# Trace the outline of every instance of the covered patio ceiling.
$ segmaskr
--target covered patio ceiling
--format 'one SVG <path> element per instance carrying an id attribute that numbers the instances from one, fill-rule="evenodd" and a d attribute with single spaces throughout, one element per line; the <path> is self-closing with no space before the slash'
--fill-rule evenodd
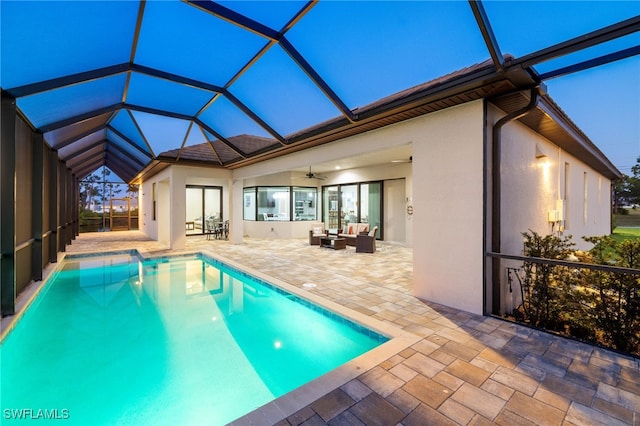
<path id="1" fill-rule="evenodd" d="M 20 115 L 32 128 L 44 134 L 44 139 L 80 180 L 105 165 L 126 182 L 135 182 L 159 165 L 178 162 L 233 168 L 314 146 L 464 102 L 485 97 L 495 98 L 539 85 L 548 80 L 640 54 L 638 8 L 623 4 L 605 16 L 576 14 L 570 22 L 564 21 L 563 39 L 554 40 L 535 32 L 528 35 L 535 43 L 520 46 L 508 19 L 527 21 L 522 4 L 507 2 L 361 2 L 307 1 L 220 2 L 198 1 L 0 1 L 1 36 L 0 81 L 2 96 L 14 98 Z M 551 1 L 536 5 L 536 11 L 553 7 Z M 505 108 L 518 102 L 501 102 Z"/>

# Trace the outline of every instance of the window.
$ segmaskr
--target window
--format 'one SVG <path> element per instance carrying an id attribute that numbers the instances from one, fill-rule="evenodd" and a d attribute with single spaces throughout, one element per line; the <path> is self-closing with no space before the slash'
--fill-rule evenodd
<path id="1" fill-rule="evenodd" d="M 313 187 L 292 187 L 285 186 L 281 187 L 248 187 L 243 189 L 243 220 L 272 221 L 306 221 L 317 220 L 317 188 Z"/>
<path id="2" fill-rule="evenodd" d="M 584 172 L 583 177 L 583 220 L 584 224 L 587 224 L 588 218 L 588 185 L 588 176 L 587 172 Z"/>
<path id="3" fill-rule="evenodd" d="M 289 211 L 290 212 L 290 187 L 257 187 L 257 219 L 265 221 L 290 221 Z"/>
<path id="4" fill-rule="evenodd" d="M 293 200 L 294 210 L 293 221 L 315 221 L 317 218 L 317 188 L 293 187 Z"/>
<path id="5" fill-rule="evenodd" d="M 250 188 L 244 188 L 243 193 L 243 200 L 244 198 L 243 207 L 243 216 L 244 220 L 256 220 L 256 187 Z"/>
<path id="6" fill-rule="evenodd" d="M 157 211 L 156 204 L 156 182 L 152 183 L 152 220 L 155 221 L 156 219 L 156 209 Z"/>

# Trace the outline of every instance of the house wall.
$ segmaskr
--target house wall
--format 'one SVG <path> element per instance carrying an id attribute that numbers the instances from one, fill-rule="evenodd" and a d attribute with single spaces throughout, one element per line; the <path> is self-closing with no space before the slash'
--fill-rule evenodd
<path id="1" fill-rule="evenodd" d="M 502 128 L 501 196 L 501 253 L 515 255 L 523 255 L 523 233 L 531 230 L 543 236 L 551 234 L 563 237 L 570 236 L 577 249 L 586 250 L 592 246 L 581 237 L 609 235 L 611 223 L 610 205 L 611 181 L 549 141 L 516 121 L 512 121 Z M 515 276 L 509 285 L 506 267 L 519 268 L 523 262 L 502 259 L 500 274 L 501 312 L 510 312 L 521 303 L 519 284 Z M 488 120 L 495 123 L 504 113 L 493 107 L 488 108 Z M 549 211 L 561 211 L 560 221 L 549 222 Z M 487 286 L 489 301 L 491 289 Z"/>
<path id="2" fill-rule="evenodd" d="M 417 297 L 478 314 L 483 312 L 483 194 L 483 102 L 477 101 L 434 113 L 408 122 L 406 131 L 411 133 L 414 148 L 413 153 L 413 231 L 414 235 L 413 252 L 414 293 Z"/>
<path id="3" fill-rule="evenodd" d="M 171 249 L 180 249 L 185 247 L 187 237 L 185 232 L 186 210 L 186 185 L 205 185 L 222 187 L 223 195 L 222 213 L 224 218 L 229 218 L 230 212 L 230 184 L 231 172 L 224 169 L 194 167 L 174 165 L 164 170 L 143 183 L 140 198 L 140 204 L 142 208 L 142 221 L 141 230 L 151 238 L 168 244 Z M 156 186 L 156 220 L 153 220 L 152 211 L 152 190 L 154 182 Z"/>
<path id="4" fill-rule="evenodd" d="M 224 215 L 231 218 L 232 243 L 241 243 L 243 235 L 261 238 L 289 238 L 306 237 L 311 222 L 258 222 L 242 220 L 242 188 L 257 185 L 306 185 L 290 170 L 405 144 L 412 144 L 413 164 L 382 165 L 325 173 L 327 179 L 317 182 L 317 186 L 380 180 L 404 180 L 404 215 L 406 240 L 413 248 L 414 295 L 419 298 L 479 314 L 485 311 L 483 296 L 483 277 L 485 262 L 485 219 L 490 224 L 490 193 L 485 204 L 485 184 L 490 178 L 490 166 L 485 170 L 485 138 L 490 139 L 490 127 L 485 127 L 485 106 L 483 101 L 475 101 L 346 139 L 230 171 L 173 166 L 143 184 L 143 193 L 148 193 L 152 181 L 166 182 L 169 189 L 171 219 L 169 229 L 172 248 L 184 247 L 185 185 L 189 183 L 219 185 L 224 187 Z M 528 229 L 544 234 L 566 225 L 565 232 L 580 236 L 608 234 L 610 224 L 609 207 L 610 181 L 516 121 L 502 128 L 502 253 L 521 254 L 523 233 Z M 549 210 L 556 209 L 559 197 L 565 200 L 566 221 L 551 228 L 547 219 Z M 486 122 L 495 122 L 504 114 L 488 104 Z M 145 213 L 144 230 L 151 236 L 158 232 Z M 141 203 L 149 209 L 149 196 L 144 196 Z M 406 205 L 412 205 L 413 215 L 406 214 Z M 536 159 L 536 152 L 542 152 L 547 156 Z"/>
<path id="5" fill-rule="evenodd" d="M 322 205 L 321 186 L 371 181 L 405 180 L 403 199 L 409 199 L 412 195 L 412 165 L 407 163 L 395 164 L 383 164 L 367 167 L 357 167 L 346 170 L 322 173 L 326 180 L 315 180 L 301 179 L 302 173 L 291 173 L 292 169 L 305 168 L 315 164 L 336 162 L 343 159 L 411 143 L 410 136 L 402 131 L 403 122 L 386 128 L 355 136 L 292 154 L 234 170 L 233 181 L 242 182 L 242 187 L 273 185 L 316 186 L 318 190 L 318 219 L 321 219 Z M 261 238 L 305 238 L 313 225 L 309 222 L 270 222 L 244 221 L 243 235 Z M 405 215 L 394 220 L 405 222 L 398 226 L 405 233 L 397 238 L 397 242 L 408 245 L 412 244 L 412 222 L 410 216 Z"/>
<path id="6" fill-rule="evenodd" d="M 306 179 L 298 173 L 288 171 L 270 174 L 266 176 L 252 177 L 243 180 L 244 187 L 261 186 L 295 186 L 316 187 L 318 191 L 318 221 L 313 222 L 303 221 L 280 222 L 274 221 L 244 221 L 243 235 L 255 238 L 306 238 L 310 229 L 320 223 L 322 214 L 322 186 L 372 181 L 402 182 L 402 189 L 398 188 L 395 192 L 402 191 L 401 197 L 404 211 L 404 201 L 409 195 L 408 188 L 405 182 L 411 179 L 411 164 L 383 164 L 374 166 L 354 168 L 342 171 L 320 173 L 327 179 L 321 180 Z M 387 227 L 400 229 L 392 241 L 404 244 L 411 244 L 411 235 L 407 231 L 407 218 L 403 215 L 396 218 L 392 218 L 395 222 L 391 223 L 384 222 Z M 340 153 L 340 145 L 331 145 Z M 316 156 L 316 162 L 320 157 Z M 367 146 L 363 141 L 363 146 Z"/>
<path id="7" fill-rule="evenodd" d="M 522 233 L 530 229 L 541 235 L 553 234 L 564 236 L 571 236 L 578 249 L 588 249 L 592 246 L 583 240 L 582 236 L 609 235 L 611 227 L 610 203 L 611 185 L 610 180 L 528 128 L 516 122 L 510 122 L 502 128 L 502 192 L 501 196 L 502 236 L 502 252 L 508 254 L 521 255 L 523 247 Z M 549 211 L 563 210 L 564 220 L 554 223 L 549 222 Z M 503 114 L 493 108 L 490 113 L 494 122 Z M 546 156 L 536 159 L 536 154 Z M 556 200 L 564 200 L 561 204 Z"/>

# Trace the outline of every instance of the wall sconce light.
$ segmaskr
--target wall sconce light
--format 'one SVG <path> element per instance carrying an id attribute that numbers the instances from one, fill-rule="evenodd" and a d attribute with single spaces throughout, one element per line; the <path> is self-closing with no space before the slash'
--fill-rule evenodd
<path id="1" fill-rule="evenodd" d="M 547 157 L 546 153 L 540 148 L 540 146 L 536 144 L 535 153 L 535 155 L 536 159 L 540 159 L 545 158 Z"/>

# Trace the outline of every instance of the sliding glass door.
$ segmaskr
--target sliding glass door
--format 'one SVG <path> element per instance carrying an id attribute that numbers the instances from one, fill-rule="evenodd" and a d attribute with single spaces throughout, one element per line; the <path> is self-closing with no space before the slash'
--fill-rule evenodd
<path id="1" fill-rule="evenodd" d="M 369 223 L 369 230 L 376 226 L 378 227 L 377 237 L 380 237 L 382 232 L 381 228 L 382 196 L 382 182 L 375 182 L 373 183 L 364 183 L 360 184 L 360 207 L 359 212 L 360 222 Z"/>
<path id="2" fill-rule="evenodd" d="M 199 186 L 190 185 L 186 187 L 186 216 L 185 231 L 187 235 L 203 234 L 206 229 L 206 225 L 207 221 L 214 222 L 223 220 L 222 213 L 222 187 Z"/>
<path id="3" fill-rule="evenodd" d="M 383 209 L 382 186 L 382 182 L 367 182 L 353 184 L 329 186 L 323 187 L 323 220 L 327 229 L 332 233 L 336 233 L 350 223 L 370 223 L 370 229 L 376 226 L 378 227 L 377 238 L 381 239 L 382 235 L 382 213 Z"/>

